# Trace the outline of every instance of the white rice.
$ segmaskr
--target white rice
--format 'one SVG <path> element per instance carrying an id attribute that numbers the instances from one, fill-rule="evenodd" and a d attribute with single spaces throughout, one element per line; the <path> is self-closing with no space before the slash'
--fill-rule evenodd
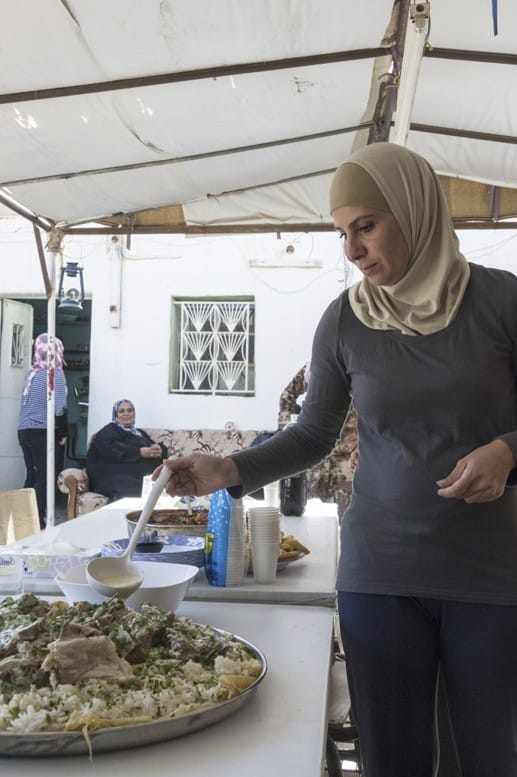
<path id="1" fill-rule="evenodd" d="M 148 717 L 154 719 L 162 717 L 171 717 L 191 711 L 214 701 L 221 690 L 218 680 L 220 675 L 247 675 L 256 677 L 262 669 L 261 663 L 243 652 L 240 660 L 219 656 L 215 659 L 213 670 L 208 670 L 197 662 L 190 660 L 183 665 L 180 673 L 165 680 L 157 675 L 155 666 L 144 681 L 145 689 L 127 688 L 107 681 L 93 680 L 76 685 L 62 684 L 55 687 L 32 688 L 14 694 L 8 703 L 0 696 L 0 731 L 23 733 L 64 729 L 73 710 L 87 715 L 93 713 L 106 720 Z M 167 681 L 167 687 L 161 687 Z"/>

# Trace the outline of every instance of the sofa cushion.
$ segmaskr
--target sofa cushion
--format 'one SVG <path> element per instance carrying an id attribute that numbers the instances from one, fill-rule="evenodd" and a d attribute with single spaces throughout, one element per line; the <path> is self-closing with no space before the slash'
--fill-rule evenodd
<path id="1" fill-rule="evenodd" d="M 75 468 L 67 468 L 59 473 L 57 480 L 57 485 L 60 491 L 65 494 L 69 494 L 69 489 L 65 481 L 68 477 L 72 476 L 75 480 L 77 484 L 77 493 L 80 494 L 87 492 L 89 489 L 89 482 L 87 473 L 85 469 Z"/>
<path id="2" fill-rule="evenodd" d="M 253 430 L 240 431 L 235 429 L 233 423 L 227 422 L 225 429 L 170 430 L 163 428 L 143 428 L 154 441 L 164 443 L 168 450 L 170 456 L 183 456 L 196 452 L 225 456 L 248 447 L 260 432 Z M 106 504 L 109 500 L 104 495 L 90 491 L 89 481 L 86 469 L 72 468 L 67 468 L 58 474 L 57 485 L 61 492 L 69 495 L 68 517 L 75 517 L 94 510 Z"/>
<path id="3" fill-rule="evenodd" d="M 196 429 L 176 430 L 160 428 L 146 428 L 145 430 L 154 441 L 163 443 L 167 448 L 170 456 L 184 456 L 196 452 L 224 456 L 249 447 L 255 438 L 260 432 L 256 430 L 239 430 L 231 427 L 227 429 Z"/>
<path id="4" fill-rule="evenodd" d="M 228 422 L 224 429 L 191 429 L 143 428 L 154 441 L 163 443 L 167 448 L 170 456 L 184 456 L 195 452 L 224 456 L 249 447 L 263 430 L 237 430 L 232 423 Z M 340 448 L 336 447 L 330 456 L 307 472 L 309 498 L 317 497 L 324 501 L 335 501 L 338 505 L 338 511 L 341 515 L 349 501 L 352 489 L 353 472 L 350 463 L 350 451 L 345 444 Z M 64 493 L 70 493 L 64 479 L 72 475 L 77 481 L 75 515 L 79 515 L 97 508 L 108 502 L 105 496 L 90 491 L 86 469 L 68 468 L 59 474 L 57 481 L 59 489 Z"/>
<path id="5" fill-rule="evenodd" d="M 95 510 L 102 507 L 108 503 L 108 498 L 96 492 L 87 491 L 87 492 L 78 495 L 76 506 L 76 515 L 78 516 Z"/>

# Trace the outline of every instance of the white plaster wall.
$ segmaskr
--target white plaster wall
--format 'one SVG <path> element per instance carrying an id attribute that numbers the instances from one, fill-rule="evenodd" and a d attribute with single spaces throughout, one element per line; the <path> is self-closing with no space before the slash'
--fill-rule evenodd
<path id="1" fill-rule="evenodd" d="M 122 259 L 121 326 L 113 327 L 109 308 L 114 299 L 111 284 L 111 244 L 109 239 L 88 236 L 64 240 L 65 258 L 83 261 L 87 294 L 93 300 L 92 321 L 89 435 L 109 420 L 112 401 L 125 395 L 136 402 L 138 424 L 145 426 L 169 426 L 173 428 L 220 427 L 231 420 L 240 428 L 275 428 L 279 393 L 309 356 L 313 332 L 323 310 L 357 275 L 344 277 L 341 243 L 334 234 L 282 235 L 280 241 L 273 235 L 191 238 L 176 236 L 154 236 L 133 238 L 130 252 Z M 168 394 L 168 380 L 171 296 L 178 295 L 244 295 L 254 295 L 256 302 L 256 396 L 248 398 Z M 0 220 L 0 297 L 43 296 L 43 287 L 31 224 L 18 220 Z M 462 250 L 474 262 L 516 271 L 517 234 L 512 231 L 466 231 L 460 234 Z M 311 257 L 323 261 L 321 269 L 250 268 L 249 258 L 272 258 L 291 241 L 301 261 Z"/>
<path id="2" fill-rule="evenodd" d="M 92 298 L 92 328 L 90 362 L 90 399 L 88 435 L 109 420 L 113 400 L 124 396 L 133 399 L 137 408 L 137 424 L 145 426 L 168 426 L 172 428 L 219 427 L 232 420 L 239 428 L 276 428 L 279 393 L 310 355 L 312 338 L 318 319 L 329 302 L 340 294 L 350 277 L 345 278 L 341 244 L 334 234 L 308 235 L 294 234 L 277 237 L 273 235 L 185 238 L 181 236 L 154 236 L 133 238 L 130 251 L 124 250 L 122 266 L 120 327 L 114 327 L 110 306 L 115 300 L 112 278 L 113 245 L 110 239 L 95 236 L 65 238 L 63 258 L 82 261 L 87 297 Z M 256 303 L 256 393 L 254 397 L 200 396 L 169 394 L 168 383 L 171 298 L 175 296 L 253 295 Z M 43 297 L 43 287 L 32 227 L 23 221 L 0 221 L 0 297 Z M 294 257 L 303 262 L 314 257 L 322 262 L 322 268 L 249 267 L 249 259 L 256 258 L 274 259 L 279 254 L 287 262 L 285 247 L 290 242 L 295 248 Z"/>
<path id="3" fill-rule="evenodd" d="M 92 429 L 106 420 L 114 398 L 126 395 L 137 403 L 139 423 L 151 426 L 167 425 L 173 428 L 221 427 L 229 420 L 241 428 L 275 428 L 280 391 L 309 356 L 314 328 L 324 308 L 343 289 L 343 266 L 336 236 L 327 235 L 315 240 L 315 254 L 325 260 L 323 269 L 249 268 L 250 257 L 272 256 L 277 248 L 275 237 L 143 238 L 132 240 L 131 251 L 123 257 L 120 329 L 110 327 L 109 283 L 97 283 L 93 295 L 93 320 L 90 382 L 96 389 L 91 395 L 90 422 Z M 255 340 L 256 392 L 255 397 L 200 396 L 168 394 L 171 296 L 195 296 L 254 295 L 256 305 L 256 336 Z M 109 257 L 96 257 L 95 261 L 104 266 L 104 271 L 96 269 L 95 276 L 109 277 Z M 313 240 L 307 238 L 307 246 L 312 247 Z"/>

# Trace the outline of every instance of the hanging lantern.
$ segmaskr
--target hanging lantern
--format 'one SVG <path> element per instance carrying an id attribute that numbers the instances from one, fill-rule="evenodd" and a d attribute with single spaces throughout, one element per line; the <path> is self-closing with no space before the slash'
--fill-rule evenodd
<path id="1" fill-rule="evenodd" d="M 84 300 L 84 291 L 83 268 L 79 266 L 78 262 L 67 262 L 65 266 L 61 268 L 59 287 L 57 295 L 58 303 L 58 312 L 68 315 L 77 316 L 83 309 L 82 304 Z"/>

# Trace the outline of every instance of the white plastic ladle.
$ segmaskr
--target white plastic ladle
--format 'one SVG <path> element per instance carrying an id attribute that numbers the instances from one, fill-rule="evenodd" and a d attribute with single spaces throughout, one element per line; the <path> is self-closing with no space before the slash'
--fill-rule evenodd
<path id="1" fill-rule="evenodd" d="M 102 595 L 109 596 L 118 595 L 125 598 L 139 588 L 143 581 L 143 576 L 138 567 L 131 561 L 131 557 L 150 517 L 155 505 L 172 473 L 167 467 L 163 467 L 157 479 L 153 484 L 137 523 L 123 554 L 117 557 L 99 557 L 91 560 L 86 566 L 86 577 L 90 587 Z"/>

